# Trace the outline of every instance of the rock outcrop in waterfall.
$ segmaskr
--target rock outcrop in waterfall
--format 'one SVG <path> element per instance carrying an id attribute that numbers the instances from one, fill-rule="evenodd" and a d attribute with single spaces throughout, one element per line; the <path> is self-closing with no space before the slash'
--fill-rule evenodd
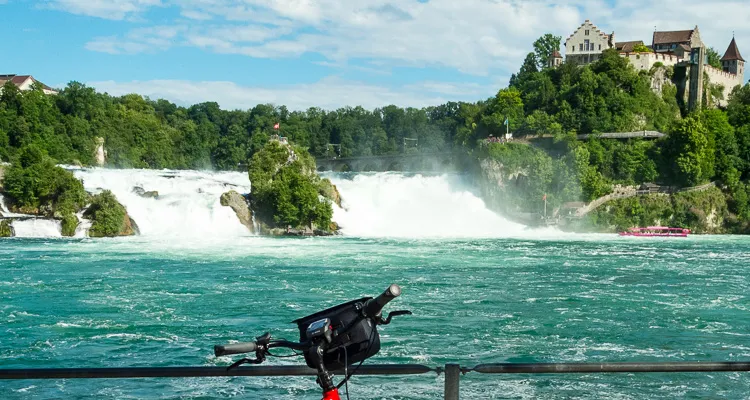
<path id="1" fill-rule="evenodd" d="M 222 204 L 233 209 L 242 223 L 264 235 L 309 235 L 324 236 L 336 234 L 339 228 L 331 219 L 333 215 L 333 204 L 341 205 L 341 197 L 336 188 L 328 179 L 323 179 L 317 175 L 314 158 L 305 150 L 277 138 L 271 140 L 252 157 L 249 172 L 252 189 L 247 198 L 235 192 L 225 193 L 222 197 Z"/>

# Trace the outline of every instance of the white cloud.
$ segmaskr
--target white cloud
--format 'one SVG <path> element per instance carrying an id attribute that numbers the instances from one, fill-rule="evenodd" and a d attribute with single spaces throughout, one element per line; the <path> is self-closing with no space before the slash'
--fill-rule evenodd
<path id="1" fill-rule="evenodd" d="M 219 54 L 237 54 L 255 58 L 295 58 L 305 54 L 318 55 L 316 64 L 339 69 L 366 71 L 373 74 L 389 74 L 399 67 L 437 67 L 477 76 L 504 86 L 509 75 L 517 70 L 536 37 L 549 32 L 565 38 L 587 18 L 606 31 L 616 33 L 617 40 L 650 40 L 655 25 L 659 30 L 684 30 L 699 25 L 704 42 L 723 53 L 735 31 L 740 48 L 750 54 L 750 2 L 743 0 L 663 0 L 659 1 L 631 0 L 432 0 L 425 2 L 413 0 L 48 0 L 54 7 L 75 13 L 110 19 L 146 18 L 148 9 L 155 7 L 171 7 L 173 18 L 159 19 L 162 26 L 134 29 L 124 35 L 92 38 L 86 46 L 89 50 L 118 54 L 163 51 L 177 46 L 192 47 Z M 317 104 L 325 105 L 398 103 L 423 105 L 442 98 L 454 100 L 472 85 L 459 85 L 451 92 L 452 83 L 435 82 L 396 90 L 363 84 L 326 81 L 313 84 L 274 88 L 250 88 L 224 83 L 159 82 L 107 83 L 118 89 L 137 88 L 148 94 L 165 93 L 177 99 L 181 96 L 193 101 L 202 101 L 206 95 L 201 91 L 216 84 L 228 93 L 219 95 L 228 106 L 250 106 L 257 102 L 274 101 L 297 106 Z M 426 91 L 446 84 L 441 93 Z M 341 98 L 324 93 L 329 89 Z"/>
<path id="2" fill-rule="evenodd" d="M 313 106 L 328 109 L 360 105 L 369 109 L 394 104 L 401 106 L 419 107 L 442 104 L 448 101 L 465 100 L 470 101 L 491 96 L 486 87 L 475 84 L 469 84 L 438 82 L 426 82 L 394 88 L 344 80 L 336 77 L 329 77 L 314 83 L 307 84 L 268 86 L 242 86 L 232 82 L 222 81 L 208 81 L 196 82 L 176 80 L 162 80 L 119 82 L 110 81 L 88 82 L 90 86 L 113 95 L 136 93 L 153 98 L 163 98 L 182 105 L 189 105 L 209 101 L 217 101 L 223 108 L 236 109 L 247 109 L 259 104 L 271 103 L 279 105 L 285 105 L 291 109 L 303 110 Z"/>
<path id="3" fill-rule="evenodd" d="M 61 10 L 76 14 L 114 20 L 121 20 L 140 13 L 152 7 L 162 5 L 161 0 L 45 0 L 45 3 L 52 8 Z"/>
<path id="4" fill-rule="evenodd" d="M 319 54 L 335 64 L 357 59 L 380 60 L 392 66 L 441 66 L 476 75 L 492 75 L 516 70 L 535 39 L 543 33 L 551 32 L 565 37 L 588 17 L 606 31 L 615 31 L 617 39 L 649 41 L 654 25 L 661 29 L 689 29 L 699 24 L 705 41 L 716 48 L 727 47 L 732 30 L 736 30 L 740 43 L 750 43 L 750 27 L 745 23 L 750 17 L 750 2 L 734 0 L 707 2 L 700 0 L 666 0 L 655 2 L 642 0 L 607 2 L 600 0 L 572 1 L 534 0 L 520 2 L 516 0 L 431 0 L 427 2 L 380 0 L 129 0 L 53 0 L 54 4 L 74 12 L 106 18 L 122 18 L 154 6 L 167 5 L 178 8 L 181 15 L 192 20 L 190 29 L 167 44 L 154 46 L 147 36 L 95 39 L 86 47 L 95 51 L 116 52 L 154 51 L 176 45 L 195 46 L 219 53 L 240 54 L 260 58 L 296 57 L 305 53 Z"/>
<path id="5" fill-rule="evenodd" d="M 113 54 L 131 54 L 147 52 L 153 52 L 161 50 L 165 50 L 172 46 L 178 34 L 186 30 L 185 26 L 155 26 L 153 27 L 135 29 L 128 33 L 125 38 L 114 36 L 98 37 L 86 44 L 86 49 Z"/>

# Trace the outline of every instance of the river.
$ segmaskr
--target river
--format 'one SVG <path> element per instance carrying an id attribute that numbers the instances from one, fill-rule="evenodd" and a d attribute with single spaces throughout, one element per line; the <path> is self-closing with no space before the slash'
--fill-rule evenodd
<path id="1" fill-rule="evenodd" d="M 414 311 L 381 329 L 382 349 L 369 363 L 417 363 L 435 367 L 453 361 L 465 366 L 492 362 L 715 361 L 750 360 L 750 266 L 750 239 L 734 236 L 692 236 L 686 239 L 619 238 L 613 235 L 579 235 L 526 229 L 488 211 L 481 201 L 452 177 L 390 174 L 332 175 L 346 203 L 334 213 L 346 235 L 334 238 L 276 239 L 249 235 L 215 196 L 228 188 L 249 189 L 243 174 L 197 172 L 84 170 L 78 172 L 88 190 L 113 189 L 140 226 L 143 236 L 117 239 L 55 238 L 45 227 L 37 238 L 29 226 L 27 237 L 0 241 L 0 368 L 229 365 L 230 357 L 214 358 L 211 346 L 231 340 L 247 340 L 268 331 L 277 337 L 296 338 L 296 326 L 289 321 L 344 301 L 378 293 L 394 281 L 403 287 L 403 294 L 387 308 Z M 467 374 L 461 380 L 461 398 L 556 399 L 587 399 L 748 398 L 750 379 L 742 373 L 696 374 L 622 374 L 490 376 Z M 214 399 L 235 398 L 320 399 L 313 377 L 28 381 L 0 381 L 3 399 Z M 349 388 L 353 398 L 442 399 L 442 376 L 430 375 L 403 377 L 354 377 Z M 134 185 L 161 192 L 158 201 L 128 194 Z M 269 365 L 304 363 L 301 359 L 270 360 Z"/>

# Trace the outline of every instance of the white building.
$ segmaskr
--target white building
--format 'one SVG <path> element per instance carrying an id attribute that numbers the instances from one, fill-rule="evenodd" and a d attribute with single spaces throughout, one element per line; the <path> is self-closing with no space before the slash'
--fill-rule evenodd
<path id="1" fill-rule="evenodd" d="M 37 80 L 30 75 L 0 74 L 0 88 L 9 81 L 17 86 L 19 90 L 24 91 L 31 90 L 32 85 L 36 83 L 40 84 L 44 93 L 50 95 L 58 94 L 58 91 L 55 90 L 41 82 Z"/>
<path id="2" fill-rule="evenodd" d="M 588 65 L 600 59 L 603 51 L 609 49 L 615 48 L 614 33 L 608 34 L 597 28 L 590 20 L 586 20 L 565 42 L 566 63 L 571 63 L 577 65 Z"/>

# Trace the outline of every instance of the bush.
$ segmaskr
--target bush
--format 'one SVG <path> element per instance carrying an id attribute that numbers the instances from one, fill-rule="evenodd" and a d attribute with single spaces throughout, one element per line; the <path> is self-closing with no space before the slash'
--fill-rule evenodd
<path id="1" fill-rule="evenodd" d="M 111 191 L 106 190 L 99 194 L 93 196 L 91 204 L 83 216 L 92 221 L 92 225 L 89 231 L 89 237 L 112 237 L 133 234 L 127 232 L 129 227 L 129 220 L 125 208 L 119 203 L 114 195 Z"/>
<path id="2" fill-rule="evenodd" d="M 61 225 L 62 227 L 62 236 L 67 237 L 71 237 L 75 236 L 76 230 L 78 226 L 79 222 L 77 216 L 71 213 L 68 213 L 63 216 Z"/>
<path id="3" fill-rule="evenodd" d="M 86 193 L 80 180 L 76 179 L 73 174 L 55 165 L 52 159 L 42 150 L 32 145 L 24 148 L 5 174 L 3 186 L 5 194 L 9 197 L 12 204 L 16 207 L 29 212 L 51 216 L 55 214 L 59 216 L 68 213 L 75 213 L 85 206 Z"/>
<path id="4" fill-rule="evenodd" d="M 9 220 L 1 220 L 0 223 L 0 238 L 5 238 L 14 236 L 13 235 L 13 230 Z"/>

